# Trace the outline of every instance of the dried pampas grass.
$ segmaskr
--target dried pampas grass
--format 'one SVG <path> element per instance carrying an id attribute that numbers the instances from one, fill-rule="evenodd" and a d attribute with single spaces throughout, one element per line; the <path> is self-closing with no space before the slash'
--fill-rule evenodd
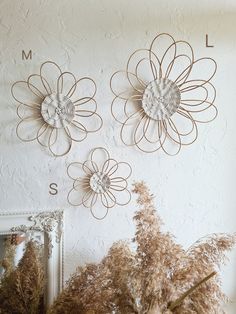
<path id="1" fill-rule="evenodd" d="M 29 241 L 26 246 L 24 254 L 18 265 L 14 270 L 9 273 L 4 274 L 3 278 L 1 278 L 0 287 L 0 314 L 32 314 L 43 313 L 43 297 L 45 284 L 44 277 L 44 272 L 42 264 L 41 247 L 33 241 Z"/>
<path id="2" fill-rule="evenodd" d="M 216 274 L 218 266 L 225 262 L 225 252 L 231 250 L 235 243 L 235 235 L 221 234 L 215 234 L 199 241 L 186 251 L 181 245 L 176 244 L 172 235 L 161 230 L 162 221 L 156 212 L 153 201 L 153 197 L 145 183 L 135 183 L 133 192 L 139 195 L 137 201 L 140 208 L 135 215 L 136 229 L 134 241 L 137 247 L 133 251 L 127 243 L 120 241 L 113 245 L 104 259 L 98 264 L 91 264 L 77 270 L 68 281 L 67 288 L 63 291 L 49 311 L 50 314 L 109 314 L 166 314 L 170 313 L 183 314 L 189 314 L 193 313 L 204 314 L 223 313 L 222 304 L 226 299 L 221 290 L 219 280 Z"/>
<path id="3" fill-rule="evenodd" d="M 6 236 L 6 238 L 4 242 L 4 257 L 1 261 L 0 259 L 0 268 L 1 266 L 4 270 L 4 274 L 6 275 L 12 272 L 14 268 L 14 259 L 16 250 L 16 246 L 13 242 L 12 244 L 12 237 L 10 236 Z M 3 276 L 0 276 L 0 280 L 1 278 Z"/>

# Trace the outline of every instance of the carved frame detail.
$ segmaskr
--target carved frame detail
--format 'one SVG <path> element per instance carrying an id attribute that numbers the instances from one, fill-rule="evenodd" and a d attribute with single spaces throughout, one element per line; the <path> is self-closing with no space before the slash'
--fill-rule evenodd
<path id="1" fill-rule="evenodd" d="M 54 300 L 62 289 L 63 288 L 64 274 L 63 267 L 64 263 L 63 258 L 63 247 L 64 243 L 63 234 L 63 222 L 64 218 L 63 211 L 59 210 L 54 211 L 37 212 L 25 213 L 0 213 L 0 234 L 11 234 L 16 232 L 20 232 L 24 233 L 36 231 L 42 233 L 44 237 L 45 259 L 47 283 L 46 290 L 46 305 L 48 306 L 53 303 Z"/>

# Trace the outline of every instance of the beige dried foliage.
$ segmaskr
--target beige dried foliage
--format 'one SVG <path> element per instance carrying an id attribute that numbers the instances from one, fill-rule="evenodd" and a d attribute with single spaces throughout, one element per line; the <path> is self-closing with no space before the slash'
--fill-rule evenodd
<path id="1" fill-rule="evenodd" d="M 0 314 L 32 314 L 43 313 L 42 306 L 43 297 L 45 284 L 44 272 L 42 264 L 41 247 L 34 242 L 33 241 L 29 241 L 26 246 L 26 248 L 22 258 L 19 262 L 16 268 L 12 272 L 7 274 L 1 279 L 0 288 Z"/>
<path id="2" fill-rule="evenodd" d="M 70 314 L 84 313 L 88 314 L 97 313 L 105 314 L 110 313 L 115 310 L 119 313 L 118 309 L 121 308 L 125 311 L 122 313 L 133 313 L 133 302 L 129 287 L 127 278 L 129 278 L 133 262 L 133 256 L 127 244 L 121 242 L 117 242 L 112 247 L 102 262 L 96 265 L 92 264 L 86 265 L 83 269 L 79 269 L 70 279 L 67 287 L 61 294 L 52 307 L 49 312 L 50 314 L 55 313 L 61 314 L 72 313 Z"/>
<path id="3" fill-rule="evenodd" d="M 5 240 L 4 247 L 4 257 L 1 261 L 0 259 L 0 265 L 4 270 L 4 274 L 6 275 L 12 272 L 14 268 L 14 259 L 16 250 L 16 246 L 13 242 L 12 244 L 12 238 L 11 236 L 7 236 Z"/>
<path id="4" fill-rule="evenodd" d="M 142 182 L 135 184 L 133 192 L 139 195 L 137 201 L 140 208 L 135 215 L 136 231 L 133 246 L 123 241 L 119 241 L 112 246 L 107 255 L 99 264 L 90 264 L 73 274 L 66 287 L 49 311 L 50 314 L 79 314 L 168 314 L 173 313 L 180 314 L 208 314 L 223 313 L 222 306 L 225 297 L 221 290 L 219 280 L 216 272 L 220 264 L 224 263 L 226 251 L 231 250 L 236 241 L 235 235 L 221 234 L 215 234 L 202 239 L 197 242 L 190 248 L 186 250 L 180 245 L 176 243 L 172 235 L 161 230 L 162 222 L 155 209 L 152 195 L 146 185 Z"/>

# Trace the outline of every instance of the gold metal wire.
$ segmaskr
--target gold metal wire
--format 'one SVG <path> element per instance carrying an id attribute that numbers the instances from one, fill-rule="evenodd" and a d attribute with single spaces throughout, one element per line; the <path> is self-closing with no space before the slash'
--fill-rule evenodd
<path id="1" fill-rule="evenodd" d="M 121 125 L 120 132 L 121 141 L 128 146 L 135 146 L 140 150 L 147 153 L 155 152 L 161 149 L 167 154 L 172 156 L 178 154 L 183 146 L 190 145 L 196 141 L 198 136 L 198 130 L 197 123 L 208 123 L 216 118 L 218 111 L 214 103 L 216 96 L 216 89 L 210 81 L 216 73 L 217 67 L 215 60 L 206 57 L 195 60 L 192 46 L 187 42 L 182 40 L 176 41 L 170 34 L 162 33 L 156 36 L 152 41 L 149 49 L 139 49 L 132 53 L 127 62 L 125 70 L 121 71 L 117 71 L 111 76 L 110 83 L 110 88 L 115 97 L 111 104 L 111 113 L 114 119 Z M 169 79 L 178 87 L 181 97 L 180 103 L 177 111 L 172 116 L 161 119 L 153 119 L 147 115 L 142 106 L 142 101 L 145 90 L 149 84 L 158 79 Z M 191 79 L 190 77 L 194 67 L 200 66 L 202 62 L 212 63 L 214 68 L 208 79 Z M 168 38 L 171 42 L 161 57 L 155 51 L 154 46 L 160 38 Z M 190 131 L 184 132 L 179 131 L 179 125 L 174 120 L 177 115 L 186 119 L 191 123 L 191 127 Z M 148 67 L 151 71 L 151 79 L 145 83 L 144 78 L 139 76 L 139 69 L 144 62 L 148 63 Z M 185 60 L 187 64 L 175 79 L 171 79 L 175 64 L 181 59 Z M 115 85 L 116 78 L 123 73 L 127 82 L 127 88 L 124 90 L 116 90 Z M 185 93 L 194 91 L 206 93 L 202 100 L 199 95 L 199 99 L 186 99 Z M 209 109 L 213 109 L 213 115 L 211 118 L 202 120 L 195 116 Z M 149 57 L 142 57 L 136 64 L 133 71 L 130 70 L 132 59 L 139 53 L 147 54 Z M 177 52 L 181 44 L 188 49 L 189 54 L 181 53 Z M 127 129 L 131 124 L 133 132 L 130 135 L 130 142 L 127 141 Z M 166 69 L 164 64 L 171 50 L 173 55 L 168 61 Z M 156 126 L 154 131 L 150 133 L 150 126 L 154 122 Z M 133 105 L 133 112 L 129 114 L 127 108 Z M 167 147 L 167 141 L 172 143 L 171 148 Z M 117 113 L 118 108 L 122 108 L 122 114 Z M 173 146 L 176 146 L 176 152 L 172 152 Z"/>
<path id="2" fill-rule="evenodd" d="M 128 204 L 131 199 L 131 194 L 128 188 L 128 180 L 132 173 L 132 169 L 129 163 L 125 162 L 119 162 L 112 158 L 110 158 L 110 154 L 105 148 L 101 147 L 97 147 L 91 151 L 88 159 L 82 163 L 80 162 L 73 162 L 67 166 L 67 173 L 69 177 L 73 180 L 73 185 L 67 196 L 68 203 L 73 206 L 78 206 L 82 205 L 87 208 L 89 208 L 91 213 L 93 217 L 99 220 L 103 219 L 108 215 L 109 209 L 117 205 L 123 206 Z M 101 192 L 97 192 L 92 189 L 91 186 L 90 180 L 93 175 L 98 173 L 101 173 L 106 176 L 109 180 L 109 186 L 105 191 Z M 94 212 L 94 207 L 97 203 L 98 199 L 101 205 L 105 208 L 105 213 L 99 218 Z M 122 201 L 118 201 L 115 193 L 120 193 L 124 191 L 128 196 L 128 200 L 124 202 Z M 125 176 L 115 175 L 121 165 L 124 165 L 128 167 L 128 174 L 127 172 L 123 175 Z M 84 174 L 81 178 L 73 174 L 73 166 L 78 166 Z M 105 158 L 102 158 L 102 164 L 99 168 L 95 155 L 101 153 L 105 154 Z M 78 193 L 78 197 L 80 193 L 84 193 L 80 201 L 75 203 L 72 199 L 72 194 Z"/>
<path id="3" fill-rule="evenodd" d="M 95 81 L 88 77 L 84 77 L 77 80 L 73 73 L 67 71 L 63 72 L 55 62 L 51 61 L 45 61 L 40 67 L 39 74 L 32 74 L 24 81 L 18 81 L 13 84 L 11 88 L 12 97 L 20 104 L 17 108 L 17 114 L 20 120 L 17 125 L 16 130 L 17 137 L 22 141 L 27 142 L 36 141 L 42 146 L 47 147 L 53 156 L 57 157 L 66 155 L 71 149 L 73 142 L 82 142 L 87 136 L 90 133 L 96 132 L 101 129 L 103 123 L 103 119 L 97 112 L 97 104 L 94 98 L 96 94 L 97 88 Z M 73 82 L 71 87 L 67 91 L 64 96 L 68 97 L 71 101 L 75 109 L 74 119 L 66 125 L 59 129 L 49 124 L 44 118 L 41 113 L 41 106 L 46 96 L 53 94 L 63 94 L 64 83 L 65 83 L 67 77 L 72 78 Z M 71 99 L 79 88 L 82 82 L 85 83 L 93 83 L 93 92 L 91 96 L 85 96 L 72 101 Z M 46 67 L 52 66 L 59 74 L 55 82 L 56 90 L 53 90 L 44 73 Z M 20 133 L 20 127 L 30 122 L 35 123 L 38 128 L 37 133 L 29 138 L 23 134 Z M 30 91 L 33 99 L 30 101 L 25 101 L 16 96 L 16 88 L 21 84 L 25 84 L 24 88 L 29 91 Z M 55 147 L 61 144 L 57 143 L 59 137 L 59 133 L 60 131 L 67 142 L 67 147 L 60 153 L 56 152 Z M 87 119 L 91 119 L 95 120 L 91 123 L 92 127 L 87 127 L 83 123 L 83 118 Z M 21 112 L 23 108 L 31 110 L 31 114 L 26 116 Z M 73 129 L 77 135 L 81 133 L 83 135 L 78 138 L 70 132 Z M 87 103 L 93 104 L 93 109 L 91 110 L 86 108 Z M 31 81 L 37 79 L 41 89 Z M 42 137 L 46 137 L 45 141 L 43 144 Z M 97 121 L 97 127 L 93 127 L 96 125 L 95 118 Z M 84 109 L 79 107 L 83 105 Z"/>

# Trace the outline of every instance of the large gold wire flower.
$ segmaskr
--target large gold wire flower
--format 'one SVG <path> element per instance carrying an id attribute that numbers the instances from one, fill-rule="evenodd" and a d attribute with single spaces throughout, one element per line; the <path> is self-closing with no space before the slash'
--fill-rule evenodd
<path id="1" fill-rule="evenodd" d="M 115 98 L 113 99 L 111 109 L 113 117 L 121 124 L 120 135 L 122 142 L 129 146 L 136 145 L 141 151 L 148 152 L 154 152 L 161 149 L 169 155 L 176 155 L 180 150 L 183 145 L 190 145 L 197 139 L 198 135 L 197 122 L 205 123 L 214 120 L 217 115 L 217 109 L 214 104 L 216 93 L 214 86 L 210 82 L 216 71 L 216 62 L 211 58 L 202 58 L 195 60 L 193 49 L 189 43 L 181 40 L 177 41 L 170 35 L 165 33 L 161 33 L 154 38 L 149 49 L 140 49 L 134 52 L 129 58 L 125 70 L 116 72 L 111 76 L 110 86 Z"/>
<path id="2" fill-rule="evenodd" d="M 47 147 L 54 156 L 62 156 L 68 153 L 72 146 L 72 141 L 81 142 L 87 137 L 88 133 L 98 131 L 102 125 L 102 119 L 96 112 L 97 108 L 97 104 L 94 98 L 96 91 L 96 85 L 93 79 L 86 77 L 78 79 L 70 72 L 63 72 L 55 62 L 47 61 L 41 65 L 39 73 L 30 75 L 26 81 L 18 81 L 14 83 L 11 90 L 13 98 L 18 102 L 17 113 L 20 119 L 16 129 L 17 136 L 23 141 L 29 142 L 37 140 L 40 145 Z"/>
<path id="3" fill-rule="evenodd" d="M 94 218 L 101 220 L 107 216 L 108 210 L 116 205 L 120 205 L 122 206 L 128 204 L 131 198 L 131 194 L 128 188 L 128 179 L 131 175 L 132 171 L 131 166 L 126 162 L 119 162 L 109 156 L 108 151 L 104 148 L 99 147 L 92 150 L 88 159 L 84 163 L 74 162 L 69 165 L 67 169 L 68 176 L 73 180 L 73 188 L 69 191 L 67 199 L 72 206 L 78 206 L 82 205 L 89 208 Z M 102 213 L 101 208 L 106 208 Z"/>

